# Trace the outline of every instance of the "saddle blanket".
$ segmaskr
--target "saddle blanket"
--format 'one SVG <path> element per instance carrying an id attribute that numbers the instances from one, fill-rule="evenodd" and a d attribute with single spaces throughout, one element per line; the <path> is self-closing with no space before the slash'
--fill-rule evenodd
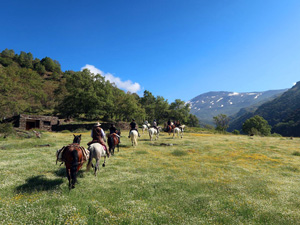
<path id="1" fill-rule="evenodd" d="M 57 157 L 56 163 L 59 162 L 64 162 L 63 158 L 62 157 L 64 151 L 67 146 L 63 146 L 62 148 L 57 150 L 56 153 L 56 159 Z M 81 146 L 78 147 L 82 150 L 83 156 L 83 162 L 87 161 L 89 158 L 89 150 L 88 150 Z"/>

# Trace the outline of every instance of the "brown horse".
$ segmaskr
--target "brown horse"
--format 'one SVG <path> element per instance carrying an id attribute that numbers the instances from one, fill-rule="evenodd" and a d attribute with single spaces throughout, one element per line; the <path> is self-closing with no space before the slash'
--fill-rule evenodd
<path id="1" fill-rule="evenodd" d="M 117 135 L 119 135 L 119 137 L 121 133 L 120 132 L 119 130 L 116 135 L 116 133 L 110 134 L 108 136 L 107 141 L 109 148 L 109 150 L 110 154 L 114 155 L 114 151 L 116 146 L 118 147 L 118 153 L 119 151 L 119 143 L 120 143 L 119 139 Z"/>
<path id="2" fill-rule="evenodd" d="M 84 162 L 83 151 L 81 146 L 80 148 L 81 135 L 74 135 L 73 143 L 65 147 L 65 148 L 62 155 L 62 160 L 65 162 L 67 177 L 69 181 L 69 189 L 74 188 L 75 188 L 75 184 L 77 181 L 77 174 L 79 170 L 82 166 Z"/>
<path id="3" fill-rule="evenodd" d="M 167 131 L 169 135 L 174 131 L 172 130 L 176 127 L 175 126 L 172 122 L 172 124 L 167 126 Z"/>

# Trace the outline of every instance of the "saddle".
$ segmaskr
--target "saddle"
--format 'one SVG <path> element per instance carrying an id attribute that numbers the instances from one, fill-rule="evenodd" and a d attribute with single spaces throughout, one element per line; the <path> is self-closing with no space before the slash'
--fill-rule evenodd
<path id="1" fill-rule="evenodd" d="M 59 162 L 65 163 L 63 162 L 65 162 L 62 156 L 63 156 L 63 154 L 64 150 L 68 147 L 76 147 L 80 149 L 82 151 L 83 155 L 83 162 L 87 161 L 89 158 L 89 150 L 85 149 L 84 147 L 80 146 L 77 144 L 69 144 L 68 146 L 64 146 L 60 149 L 57 150 L 56 155 L 56 165 L 58 161 Z"/>

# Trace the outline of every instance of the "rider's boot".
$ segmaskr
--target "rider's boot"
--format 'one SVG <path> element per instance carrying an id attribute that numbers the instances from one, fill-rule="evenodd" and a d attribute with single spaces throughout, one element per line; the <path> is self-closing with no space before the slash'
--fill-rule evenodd
<path id="1" fill-rule="evenodd" d="M 109 158 L 110 156 L 109 150 L 106 150 L 107 157 Z"/>

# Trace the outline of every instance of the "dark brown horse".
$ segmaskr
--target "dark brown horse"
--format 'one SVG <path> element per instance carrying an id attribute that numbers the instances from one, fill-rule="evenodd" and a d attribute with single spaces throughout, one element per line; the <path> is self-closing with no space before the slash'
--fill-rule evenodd
<path id="1" fill-rule="evenodd" d="M 121 136 L 119 135 L 121 134 L 120 131 L 116 132 L 118 133 L 109 134 L 107 139 L 108 147 L 109 145 L 109 150 L 110 154 L 114 155 L 114 151 L 116 146 L 118 147 L 118 153 L 119 151 L 119 145 L 120 141 L 117 135 Z"/>
<path id="2" fill-rule="evenodd" d="M 167 127 L 167 131 L 169 135 L 174 131 L 172 130 L 176 127 L 175 126 L 173 123 L 172 125 L 168 125 Z"/>
<path id="3" fill-rule="evenodd" d="M 77 174 L 79 170 L 82 166 L 84 161 L 82 147 L 80 147 L 81 135 L 74 135 L 73 143 L 65 147 L 64 152 L 63 150 L 62 160 L 65 162 L 67 177 L 69 181 L 69 189 L 74 188 L 75 188 L 75 184 L 77 181 Z"/>

